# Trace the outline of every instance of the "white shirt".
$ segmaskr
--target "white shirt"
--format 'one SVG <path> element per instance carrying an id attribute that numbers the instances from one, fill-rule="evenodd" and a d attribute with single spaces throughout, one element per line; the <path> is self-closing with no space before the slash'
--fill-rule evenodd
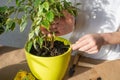
<path id="1" fill-rule="evenodd" d="M 82 4 L 79 6 L 78 7 L 80 10 L 79 16 L 77 17 L 76 18 L 76 25 L 72 35 L 70 39 L 73 43 L 79 39 L 81 37 L 86 34 L 97 33 L 105 33 L 114 32 L 118 31 L 120 24 L 120 0 L 68 0 L 70 1 L 74 2 L 72 3 L 74 4 L 78 2 Z M 97 59 L 112 60 L 116 59 L 120 59 L 120 44 L 116 44 L 118 45 L 107 45 L 102 47 L 100 51 L 96 54 L 84 54 L 85 56 Z"/>

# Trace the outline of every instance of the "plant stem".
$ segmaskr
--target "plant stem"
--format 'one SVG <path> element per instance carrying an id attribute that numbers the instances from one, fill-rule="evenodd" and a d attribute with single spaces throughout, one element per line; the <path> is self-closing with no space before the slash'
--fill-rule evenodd
<path id="1" fill-rule="evenodd" d="M 45 46 L 47 46 L 47 35 L 45 35 Z"/>
<path id="2" fill-rule="evenodd" d="M 54 35 L 52 35 L 51 38 L 51 44 L 50 48 L 51 50 L 54 46 Z"/>

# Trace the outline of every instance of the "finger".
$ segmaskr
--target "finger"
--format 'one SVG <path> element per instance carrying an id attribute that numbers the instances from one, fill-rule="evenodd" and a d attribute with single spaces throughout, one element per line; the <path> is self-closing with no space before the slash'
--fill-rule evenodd
<path id="1" fill-rule="evenodd" d="M 80 42 L 78 42 L 76 43 L 71 46 L 73 50 L 75 50 L 79 49 L 88 44 L 89 43 L 85 40 L 84 40 Z"/>
<path id="2" fill-rule="evenodd" d="M 50 29 L 50 33 L 55 33 L 59 31 L 56 29 Z"/>
<path id="3" fill-rule="evenodd" d="M 92 47 L 88 50 L 87 51 L 89 52 L 97 50 L 97 48 L 96 47 Z"/>
<path id="4" fill-rule="evenodd" d="M 51 24 L 55 25 L 53 24 L 59 24 L 61 18 L 57 18 L 59 17 L 55 18 L 54 22 Z"/>
<path id="5" fill-rule="evenodd" d="M 64 16 L 67 20 L 70 16 L 71 17 L 73 16 L 66 10 L 64 10 L 63 13 Z"/>
<path id="6" fill-rule="evenodd" d="M 88 52 L 86 50 L 86 53 L 91 54 L 95 54 L 99 52 L 96 50 Z"/>
<path id="7" fill-rule="evenodd" d="M 55 24 L 51 25 L 50 29 L 51 31 L 56 30 L 57 30 L 57 26 L 58 25 Z"/>
<path id="8" fill-rule="evenodd" d="M 49 32 L 45 29 L 40 31 L 42 31 L 42 34 L 49 34 Z"/>
<path id="9" fill-rule="evenodd" d="M 79 43 L 85 40 L 86 38 L 86 36 L 84 36 L 79 39 L 77 39 L 79 40 L 75 42 L 78 43 Z"/>
<path id="10" fill-rule="evenodd" d="M 56 23 L 55 26 L 54 24 L 50 30 L 54 32 L 56 34 L 54 35 L 60 36 L 64 34 L 65 33 L 63 27 L 62 29 L 63 25 L 62 24 L 58 24 L 58 26 Z M 56 28 L 56 26 L 57 26 L 57 27 Z"/>
<path id="11" fill-rule="evenodd" d="M 60 26 L 55 24 L 51 26 L 50 31 L 52 35 L 53 33 L 57 36 L 61 35 L 60 32 L 59 27 Z M 56 26 L 57 26 L 57 27 L 56 28 Z"/>
<path id="12" fill-rule="evenodd" d="M 79 51 L 86 51 L 90 50 L 92 46 L 88 44 L 84 46 L 79 48 Z"/>
<path id="13" fill-rule="evenodd" d="M 98 53 L 99 49 L 98 51 L 97 47 L 93 47 L 91 48 L 85 52 L 89 53 Z"/>
<path id="14" fill-rule="evenodd" d="M 61 33 L 57 31 L 55 33 L 56 36 L 61 36 Z"/>

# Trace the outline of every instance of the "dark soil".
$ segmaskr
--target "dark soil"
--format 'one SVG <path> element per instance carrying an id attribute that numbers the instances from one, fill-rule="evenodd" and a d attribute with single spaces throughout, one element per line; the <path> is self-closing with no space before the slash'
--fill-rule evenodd
<path id="1" fill-rule="evenodd" d="M 67 51 L 70 46 L 71 45 L 64 45 L 64 43 L 56 40 L 55 42 L 54 40 L 54 44 L 53 48 L 50 48 L 51 44 L 50 41 L 47 41 L 46 43 L 46 47 L 42 47 L 41 49 L 38 45 L 39 51 L 35 50 L 36 49 L 32 46 L 31 50 L 30 51 L 31 54 L 39 56 L 47 57 L 60 55 Z M 45 46 L 45 41 L 44 44 Z"/>

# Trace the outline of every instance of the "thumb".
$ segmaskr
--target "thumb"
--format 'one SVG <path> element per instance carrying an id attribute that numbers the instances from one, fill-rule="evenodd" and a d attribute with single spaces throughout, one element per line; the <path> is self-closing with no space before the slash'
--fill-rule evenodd
<path id="1" fill-rule="evenodd" d="M 71 17 L 73 17 L 67 10 L 63 10 L 63 12 L 62 12 L 65 18 L 67 19 Z"/>

